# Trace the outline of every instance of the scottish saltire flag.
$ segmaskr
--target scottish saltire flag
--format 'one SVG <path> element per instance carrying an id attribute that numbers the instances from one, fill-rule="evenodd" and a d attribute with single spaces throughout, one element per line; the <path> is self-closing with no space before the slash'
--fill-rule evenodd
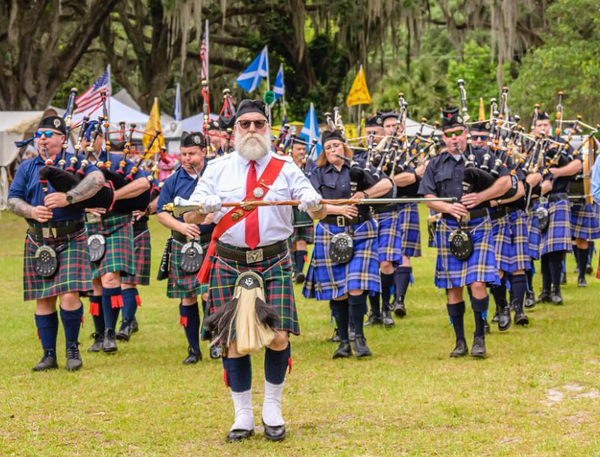
<path id="1" fill-rule="evenodd" d="M 236 83 L 247 92 L 253 92 L 259 85 L 263 77 L 268 77 L 269 68 L 268 63 L 268 50 L 266 45 L 259 55 L 255 58 L 247 69 L 238 76 Z"/>
<path id="2" fill-rule="evenodd" d="M 181 121 L 182 116 L 181 113 L 181 99 L 180 88 L 180 84 L 177 84 L 176 93 L 176 97 L 174 111 L 174 117 L 175 121 Z"/>
<path id="3" fill-rule="evenodd" d="M 99 78 L 83 93 L 75 99 L 76 107 L 74 114 L 84 113 L 91 109 L 92 111 L 96 109 L 101 102 L 101 95 L 104 91 L 109 98 L 111 94 L 110 69 L 108 66 L 107 68 L 100 78 Z"/>
<path id="4" fill-rule="evenodd" d="M 283 69 L 283 65 L 281 64 L 278 72 L 276 78 L 273 88 L 273 91 L 275 95 L 275 100 L 276 100 L 284 96 L 285 92 L 284 75 Z"/>
<path id="5" fill-rule="evenodd" d="M 308 151 L 312 142 L 316 139 L 317 143 L 316 147 L 313 152 L 312 156 L 309 157 L 310 160 L 315 161 L 320 154 L 322 149 L 322 145 L 320 143 L 320 135 L 318 129 L 318 123 L 315 109 L 313 103 L 311 103 L 310 108 L 307 114 L 304 125 L 302 129 L 300 134 L 300 138 L 304 140 L 308 143 L 307 147 L 307 151 Z"/>

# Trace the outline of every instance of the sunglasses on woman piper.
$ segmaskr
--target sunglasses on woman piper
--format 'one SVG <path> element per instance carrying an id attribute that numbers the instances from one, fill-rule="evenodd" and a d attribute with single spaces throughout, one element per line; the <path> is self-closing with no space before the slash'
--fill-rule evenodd
<path id="1" fill-rule="evenodd" d="M 460 129 L 462 130 L 457 130 L 450 132 L 444 132 L 443 135 L 447 138 L 457 137 L 462 135 L 464 133 L 464 129 Z"/>
<path id="2" fill-rule="evenodd" d="M 251 124 L 255 124 L 254 125 L 258 131 L 259 130 L 263 128 L 266 124 L 266 120 L 239 120 L 238 123 L 242 129 L 246 130 L 249 129 Z"/>
<path id="3" fill-rule="evenodd" d="M 50 130 L 41 131 L 43 130 L 38 130 L 37 132 L 36 130 L 35 137 L 37 138 L 41 138 L 43 134 L 46 138 L 51 138 L 55 132 L 54 132 Z"/>

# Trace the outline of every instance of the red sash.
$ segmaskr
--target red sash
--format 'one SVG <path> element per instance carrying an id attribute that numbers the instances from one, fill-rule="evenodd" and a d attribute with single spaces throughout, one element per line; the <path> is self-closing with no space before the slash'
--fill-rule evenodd
<path id="1" fill-rule="evenodd" d="M 212 234 L 211 241 L 207 251 L 201 268 L 197 276 L 201 284 L 208 284 L 210 272 L 214 264 L 211 259 L 215 255 L 216 247 L 216 241 L 228 230 L 236 224 L 242 221 L 258 207 L 247 208 L 238 205 L 226 214 L 219 222 L 216 226 Z M 275 181 L 284 165 L 285 161 L 272 157 L 258 180 L 257 186 L 245 195 L 243 202 L 260 201 L 264 199 L 270 190 L 270 185 Z M 262 189 L 263 193 L 261 197 L 256 197 L 253 192 L 258 188 Z"/>

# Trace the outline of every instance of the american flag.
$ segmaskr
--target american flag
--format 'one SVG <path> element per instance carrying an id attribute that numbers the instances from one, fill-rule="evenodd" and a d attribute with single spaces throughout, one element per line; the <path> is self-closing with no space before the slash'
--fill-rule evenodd
<path id="1" fill-rule="evenodd" d="M 210 21 L 206 20 L 204 30 L 204 35 L 201 46 L 199 55 L 201 63 L 201 80 L 205 80 L 208 81 L 209 77 L 209 22 Z"/>
<path id="2" fill-rule="evenodd" d="M 110 96 L 110 72 L 108 66 L 107 68 L 100 78 L 93 83 L 86 91 L 76 98 L 76 109 L 73 114 L 83 113 L 95 107 L 100 103 L 102 91 L 106 93 L 107 97 Z"/>

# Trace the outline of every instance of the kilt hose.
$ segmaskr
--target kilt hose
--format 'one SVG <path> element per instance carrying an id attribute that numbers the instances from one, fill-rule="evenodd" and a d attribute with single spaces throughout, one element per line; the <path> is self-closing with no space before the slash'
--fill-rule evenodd
<path id="1" fill-rule="evenodd" d="M 49 298 L 70 292 L 88 292 L 92 290 L 90 262 L 86 245 L 87 236 L 85 228 L 81 230 L 55 238 L 44 239 L 27 233 L 25 241 L 24 250 L 24 271 L 23 275 L 24 285 L 24 301 Z M 35 270 L 35 253 L 40 245 L 46 245 L 53 248 L 56 252 L 58 257 L 58 271 L 51 277 L 45 278 L 37 274 Z M 60 228 L 60 222 L 52 225 Z"/>
<path id="2" fill-rule="evenodd" d="M 401 237 L 402 255 L 409 257 L 421 257 L 421 247 L 420 224 L 419 212 L 417 203 L 398 204 L 399 209 L 398 213 Z"/>
<path id="3" fill-rule="evenodd" d="M 549 214 L 549 224 L 547 229 L 542 232 L 541 241 L 541 246 L 540 251 L 542 255 L 558 251 L 572 251 L 572 237 L 570 221 L 570 210 L 569 203 L 565 198 L 557 201 L 546 203 Z"/>
<path id="4" fill-rule="evenodd" d="M 91 262 L 92 272 L 92 279 L 97 279 L 108 273 L 120 273 L 121 277 L 128 276 L 134 276 L 136 272 L 136 268 L 134 254 L 133 229 L 131 222 L 131 215 L 127 214 L 119 214 L 117 215 L 111 215 L 98 222 L 86 222 L 86 226 L 88 231 L 88 237 L 96 234 L 100 234 L 104 236 L 106 240 L 106 250 L 105 254 L 101 260 L 97 262 Z"/>
<path id="5" fill-rule="evenodd" d="M 378 230 L 378 257 L 380 263 L 385 261 L 402 263 L 402 244 L 400 222 L 399 216 L 397 211 L 389 212 L 375 213 L 374 217 L 377 222 Z"/>
<path id="6" fill-rule="evenodd" d="M 210 273 L 208 292 L 209 315 L 213 313 L 232 299 L 236 281 L 240 274 L 246 271 L 253 271 L 262 275 L 264 282 L 265 302 L 276 311 L 279 318 L 276 330 L 289 332 L 295 335 L 300 335 L 300 329 L 294 295 L 292 279 L 292 261 L 287 249 L 285 252 L 266 258 L 261 261 L 251 264 L 222 257 L 216 255 L 213 257 L 214 265 Z"/>
<path id="7" fill-rule="evenodd" d="M 495 248 L 497 266 L 499 270 L 511 274 L 518 270 L 526 270 L 530 269 L 532 265 L 529 250 L 529 238 L 527 228 L 526 213 L 520 210 L 516 210 L 506 215 L 497 220 L 492 222 L 492 230 Z"/>
<path id="8" fill-rule="evenodd" d="M 438 250 L 435 277 L 435 285 L 439 288 L 446 289 L 466 286 L 475 282 L 494 283 L 499 279 L 497 269 L 490 217 L 481 218 L 477 218 L 462 224 L 462 228 L 470 232 L 473 240 L 474 248 L 472 255 L 467 260 L 460 260 L 454 257 L 450 251 L 449 237 L 452 231 L 459 227 L 455 220 L 442 219 L 437 222 L 436 243 Z"/>
<path id="9" fill-rule="evenodd" d="M 170 238 L 171 246 L 171 254 L 170 265 L 167 288 L 167 298 L 192 299 L 200 296 L 203 291 L 203 287 L 197 277 L 197 273 L 187 273 L 180 268 L 181 252 L 184 244 Z M 206 251 L 206 246 L 202 245 L 203 249 Z"/>
<path id="10" fill-rule="evenodd" d="M 381 292 L 379 265 L 377 231 L 377 224 L 375 220 L 371 219 L 353 226 L 354 232 L 353 238 L 354 246 L 353 258 L 346 264 L 334 263 L 329 254 L 332 239 L 334 235 L 345 231 L 345 229 L 332 224 L 318 223 L 316 229 L 315 244 L 306 278 L 303 294 L 306 298 L 315 298 L 319 300 L 330 300 L 343 296 L 351 290 L 364 290 L 372 292 Z"/>
<path id="11" fill-rule="evenodd" d="M 597 204 L 578 202 L 571 206 L 571 220 L 572 237 L 587 240 L 594 240 L 600 238 L 599 208 Z"/>
<path id="12" fill-rule="evenodd" d="M 146 229 L 140 232 L 134 231 L 134 246 L 135 276 L 126 276 L 121 279 L 122 284 L 149 285 L 150 283 L 151 261 L 151 239 L 149 230 Z"/>
<path id="13" fill-rule="evenodd" d="M 537 214 L 535 210 L 537 209 L 538 205 L 536 205 L 530 209 L 526 212 L 527 220 L 527 227 L 529 238 L 529 254 L 532 260 L 536 260 L 540 258 L 541 232 L 539 228 L 539 222 Z"/>

